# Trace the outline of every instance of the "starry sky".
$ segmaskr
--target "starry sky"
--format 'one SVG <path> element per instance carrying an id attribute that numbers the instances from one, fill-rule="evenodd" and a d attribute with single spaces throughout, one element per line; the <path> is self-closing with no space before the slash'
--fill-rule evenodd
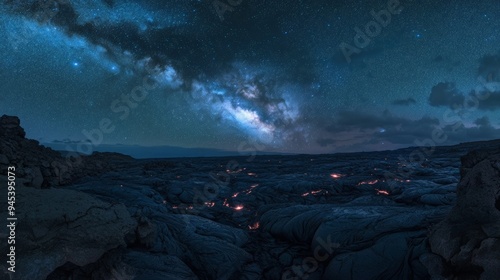
<path id="1" fill-rule="evenodd" d="M 0 114 L 19 115 L 28 136 L 43 143 L 86 143 L 90 145 L 131 145 L 221 149 L 235 151 L 244 143 L 254 143 L 259 150 L 292 153 L 324 153 L 384 150 L 430 143 L 435 131 L 440 131 L 439 145 L 500 138 L 500 2 L 495 0 L 481 1 L 441 1 L 391 0 L 387 1 L 217 0 L 136 0 L 5 0 L 0 7 Z"/>

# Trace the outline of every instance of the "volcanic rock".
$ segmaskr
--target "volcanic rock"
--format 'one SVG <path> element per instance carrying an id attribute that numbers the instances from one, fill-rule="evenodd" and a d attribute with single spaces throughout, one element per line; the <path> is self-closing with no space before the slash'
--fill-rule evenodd
<path id="1" fill-rule="evenodd" d="M 0 166 L 1 170 L 5 170 L 9 166 L 15 167 L 18 183 L 28 187 L 41 188 L 46 188 L 64 185 L 68 184 L 77 179 L 87 176 L 93 176 L 117 168 L 121 163 L 130 161 L 132 158 L 128 156 L 112 153 L 100 153 L 96 152 L 91 155 L 84 155 L 73 153 L 69 156 L 64 156 L 60 153 L 49 148 L 42 146 L 38 141 L 26 139 L 24 130 L 20 125 L 20 121 L 18 117 L 3 115 L 0 119 Z"/>
<path id="2" fill-rule="evenodd" d="M 52 271 L 68 262 L 81 266 L 96 262 L 107 250 L 125 246 L 125 236 L 135 228 L 136 223 L 123 205 L 106 203 L 81 192 L 60 189 L 40 190 L 18 186 L 16 200 L 16 216 L 19 221 L 16 228 L 16 247 L 18 263 L 16 274 L 17 279 L 45 279 Z M 1 247 L 2 251 L 7 251 L 7 243 L 3 242 Z"/>
<path id="3" fill-rule="evenodd" d="M 456 278 L 495 279 L 500 275 L 500 171 L 499 165 L 500 161 L 500 148 L 472 152 L 462 158 L 461 179 L 457 189 L 457 203 L 453 208 L 448 217 L 434 228 L 429 239 L 432 251 L 442 257 L 447 264 L 450 272 Z"/>

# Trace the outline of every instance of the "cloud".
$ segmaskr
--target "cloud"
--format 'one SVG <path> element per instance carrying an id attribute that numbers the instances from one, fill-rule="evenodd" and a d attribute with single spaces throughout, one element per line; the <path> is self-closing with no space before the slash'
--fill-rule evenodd
<path id="1" fill-rule="evenodd" d="M 446 142 L 441 144 L 450 144 L 491 139 L 500 138 L 500 129 L 492 126 L 487 117 L 482 117 L 475 120 L 474 125 L 466 127 L 464 125 L 458 126 L 454 124 L 442 126 L 438 118 L 424 117 L 417 119 L 411 119 L 393 115 L 387 110 L 380 114 L 363 113 L 352 111 L 344 111 L 337 114 L 334 122 L 325 128 L 325 134 L 317 137 L 316 142 L 320 147 L 330 147 L 347 151 L 363 148 L 364 149 L 384 149 L 396 148 L 408 146 L 415 146 L 425 139 L 431 139 L 434 129 L 442 129 L 447 138 Z M 384 142 L 384 146 L 376 145 Z"/>
<path id="2" fill-rule="evenodd" d="M 500 51 L 498 54 L 490 55 L 485 55 L 479 60 L 480 64 L 478 68 L 478 75 L 485 78 L 488 82 L 496 81 L 500 81 Z"/>
<path id="3" fill-rule="evenodd" d="M 489 55 L 484 55 L 479 61 L 479 65 L 477 71 L 479 81 L 478 88 L 474 89 L 468 94 L 466 94 L 457 89 L 454 83 L 448 82 L 442 82 L 434 86 L 432 89 L 428 100 L 430 105 L 434 107 L 447 107 L 453 109 L 460 109 L 466 106 L 470 107 L 473 106 L 480 110 L 487 111 L 494 111 L 500 108 L 500 52 L 499 54 Z M 478 96 L 484 97 L 486 98 L 478 98 Z"/>
<path id="4" fill-rule="evenodd" d="M 475 126 L 465 127 L 464 126 L 458 127 L 454 125 L 448 125 L 442 128 L 444 132 L 447 136 L 449 142 L 454 143 L 458 143 L 476 141 L 496 139 L 500 138 L 500 129 L 492 126 L 489 119 L 486 117 L 482 117 L 475 120 Z"/>
<path id="5" fill-rule="evenodd" d="M 493 92 L 488 95 L 489 96 L 486 100 L 482 101 L 480 101 L 478 105 L 478 109 L 486 111 L 495 111 L 499 109 L 500 109 L 500 91 L 496 91 L 498 92 Z M 486 92 L 482 92 L 483 95 L 487 94 Z"/>
<path id="6" fill-rule="evenodd" d="M 380 115 L 350 111 L 343 111 L 338 114 L 334 123 L 326 127 L 326 131 L 337 136 L 341 133 L 348 134 L 354 130 L 360 132 L 356 134 L 350 134 L 354 136 L 352 137 L 385 139 L 387 141 L 394 144 L 411 144 L 417 137 L 428 137 L 430 132 L 439 124 L 439 120 L 435 118 L 425 117 L 415 120 L 405 118 L 393 115 L 387 110 Z M 318 144 L 329 145 L 336 143 L 332 141 L 326 141 L 326 139 L 338 139 L 337 137 L 331 138 L 323 137 Z M 347 140 L 344 137 L 343 141 Z"/>
<path id="7" fill-rule="evenodd" d="M 342 111 L 337 114 L 335 124 L 328 126 L 329 131 L 349 130 L 353 128 L 357 128 L 366 130 L 384 128 L 387 130 L 387 128 L 396 127 L 419 124 L 419 125 L 426 124 L 436 125 L 439 124 L 439 120 L 432 118 L 425 117 L 418 121 L 392 115 L 391 111 L 385 110 L 381 115 L 377 115 L 354 111 Z"/>
<path id="8" fill-rule="evenodd" d="M 491 126 L 490 123 L 489 118 L 485 116 L 484 117 L 476 119 L 474 123 L 478 126 Z"/>
<path id="9" fill-rule="evenodd" d="M 467 95 L 461 92 L 456 88 L 454 83 L 442 82 L 433 87 L 428 100 L 430 105 L 434 107 L 447 107 L 453 109 L 461 109 L 466 106 L 470 108 L 474 107 L 479 110 L 488 111 L 494 111 L 500 108 L 500 91 L 492 91 L 485 86 L 483 89 L 477 92 L 472 91 Z M 498 83 L 489 83 L 490 86 L 497 86 Z"/>
<path id="10" fill-rule="evenodd" d="M 463 104 L 465 99 L 464 95 L 457 89 L 454 83 L 443 82 L 438 84 L 432 88 L 431 93 L 429 97 L 429 103 L 431 106 L 438 107 L 442 106 L 447 107 L 454 108 L 454 106 L 459 106 Z"/>
<path id="11" fill-rule="evenodd" d="M 394 105 L 401 106 L 409 106 L 417 103 L 416 100 L 410 97 L 406 99 L 398 99 L 394 100 L 392 104 Z"/>

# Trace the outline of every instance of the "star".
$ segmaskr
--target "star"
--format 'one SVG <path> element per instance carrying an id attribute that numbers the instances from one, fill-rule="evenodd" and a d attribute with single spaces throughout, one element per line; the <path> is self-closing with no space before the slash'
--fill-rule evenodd
<path id="1" fill-rule="evenodd" d="M 116 127 L 113 133 L 103 135 L 104 144 L 115 145 L 124 142 L 140 146 L 162 145 L 180 147 L 212 148 L 236 151 L 241 143 L 252 143 L 261 150 L 291 153 L 324 153 L 368 150 L 391 149 L 416 145 L 413 141 L 431 138 L 435 129 L 443 129 L 449 144 L 500 137 L 500 103 L 497 91 L 491 89 L 490 98 L 477 101 L 477 108 L 453 117 L 444 113 L 455 103 L 463 104 L 475 89 L 490 90 L 500 75 L 500 36 L 496 35 L 500 27 L 500 2 L 492 0 L 478 1 L 400 3 L 404 8 L 398 13 L 368 1 L 290 1 L 259 1 L 254 5 L 244 2 L 232 11 L 226 10 L 222 21 L 209 1 L 118 1 L 96 0 L 91 4 L 84 1 L 64 1 L 48 21 L 39 21 L 37 5 L 22 10 L 22 1 L 7 1 L 0 13 L 0 54 L 4 59 L 0 60 L 0 111 L 17 115 L 27 124 L 26 131 L 35 137 L 53 141 L 64 139 L 83 141 L 88 137 L 81 132 L 100 128 L 102 119 Z M 462 130 L 450 130 L 445 126 L 450 119 L 463 121 Z M 487 78 L 488 86 L 481 82 L 480 77 Z M 348 61 L 344 51 L 351 52 Z"/>

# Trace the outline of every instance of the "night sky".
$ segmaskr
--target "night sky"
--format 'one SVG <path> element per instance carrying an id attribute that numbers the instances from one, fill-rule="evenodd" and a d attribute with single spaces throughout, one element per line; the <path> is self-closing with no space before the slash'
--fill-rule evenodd
<path id="1" fill-rule="evenodd" d="M 440 131 L 440 145 L 500 138 L 500 1 L 484 1 L 308 1 L 222 0 L 218 1 L 158 0 L 129 1 L 123 0 L 8 0 L 1 3 L 0 18 L 0 114 L 18 115 L 29 137 L 44 143 L 74 143 L 89 138 L 84 134 L 100 129 L 103 137 L 93 139 L 96 144 L 216 148 L 236 151 L 243 141 L 255 141 L 265 151 L 312 153 L 383 150 L 416 145 L 432 138 L 433 132 Z"/>

